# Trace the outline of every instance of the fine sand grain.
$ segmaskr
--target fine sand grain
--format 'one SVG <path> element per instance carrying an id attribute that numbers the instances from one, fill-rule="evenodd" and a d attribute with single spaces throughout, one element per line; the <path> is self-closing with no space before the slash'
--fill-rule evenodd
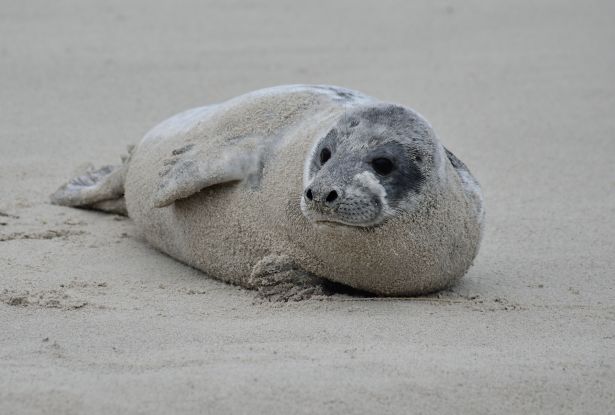
<path id="1" fill-rule="evenodd" d="M 230 2 L 62 1 L 1 2 L 0 25 L 0 414 L 339 413 L 612 413 L 615 406 L 615 114 L 615 6 L 609 1 L 431 2 Z M 461 284 L 436 296 L 408 299 L 339 296 L 284 305 L 255 301 L 254 293 L 220 283 L 156 251 L 142 241 L 132 222 L 122 217 L 49 205 L 48 196 L 84 162 L 110 164 L 155 123 L 177 112 L 267 86 L 293 83 L 326 83 L 350 87 L 380 98 L 409 105 L 428 117 L 446 146 L 468 164 L 484 188 L 487 211 L 486 233 L 479 257 Z"/>

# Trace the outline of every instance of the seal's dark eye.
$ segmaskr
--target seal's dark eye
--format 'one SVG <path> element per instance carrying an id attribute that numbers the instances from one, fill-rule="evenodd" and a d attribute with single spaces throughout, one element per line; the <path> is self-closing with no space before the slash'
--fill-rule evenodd
<path id="1" fill-rule="evenodd" d="M 323 148 L 320 154 L 320 160 L 321 164 L 323 164 L 327 162 L 330 158 L 331 157 L 331 153 L 329 149 L 327 148 Z"/>
<path id="2" fill-rule="evenodd" d="M 386 158 L 377 158 L 371 161 L 372 166 L 377 173 L 381 175 L 387 175 L 391 173 L 394 167 L 393 162 L 390 160 Z"/>

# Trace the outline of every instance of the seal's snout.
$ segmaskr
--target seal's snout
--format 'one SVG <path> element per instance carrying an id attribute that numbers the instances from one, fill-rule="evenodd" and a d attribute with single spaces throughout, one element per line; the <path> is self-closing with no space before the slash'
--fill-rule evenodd
<path id="1" fill-rule="evenodd" d="M 304 195 L 307 203 L 312 205 L 316 207 L 332 209 L 336 207 L 339 204 L 341 191 L 339 189 L 322 187 L 308 187 L 305 192 Z"/>
<path id="2" fill-rule="evenodd" d="M 301 204 L 302 213 L 313 223 L 341 224 L 349 226 L 372 226 L 380 223 L 384 216 L 384 210 L 387 206 L 386 199 L 386 192 L 379 183 L 377 177 L 368 172 L 359 173 L 350 179 L 338 173 L 334 175 L 321 171 L 304 189 Z"/>

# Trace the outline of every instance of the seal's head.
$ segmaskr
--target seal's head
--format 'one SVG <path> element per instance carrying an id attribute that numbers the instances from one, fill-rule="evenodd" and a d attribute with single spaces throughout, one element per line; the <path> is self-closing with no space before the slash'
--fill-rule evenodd
<path id="1" fill-rule="evenodd" d="M 379 225 L 388 219 L 416 209 L 423 197 L 424 189 L 432 179 L 439 163 L 437 140 L 429 123 L 414 111 L 397 105 L 380 104 L 357 108 L 341 116 L 332 129 L 316 143 L 306 160 L 304 175 L 304 189 L 301 201 L 301 209 L 306 218 L 314 224 L 333 225 L 342 225 L 365 228 Z"/>

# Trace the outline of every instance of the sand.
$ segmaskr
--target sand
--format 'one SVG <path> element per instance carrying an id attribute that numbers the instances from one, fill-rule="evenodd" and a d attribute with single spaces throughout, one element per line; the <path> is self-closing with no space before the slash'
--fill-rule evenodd
<path id="1" fill-rule="evenodd" d="M 513 2 L 312 2 L 292 3 L 186 2 L 1 2 L 0 28 L 0 414 L 229 413 L 297 414 L 306 413 L 613 413 L 615 405 L 615 176 L 612 169 L 615 152 L 615 31 L 613 2 L 527 1 Z M 155 123 L 174 113 L 271 85 L 299 82 L 337 84 L 414 107 L 431 121 L 444 143 L 469 165 L 484 187 L 487 211 L 486 235 L 475 265 L 460 284 L 438 296 L 410 299 L 361 298 L 342 295 L 290 304 L 273 304 L 256 301 L 253 293 L 214 280 L 154 250 L 141 240 L 130 219 L 49 205 L 48 195 L 83 162 L 113 163 Z"/>

